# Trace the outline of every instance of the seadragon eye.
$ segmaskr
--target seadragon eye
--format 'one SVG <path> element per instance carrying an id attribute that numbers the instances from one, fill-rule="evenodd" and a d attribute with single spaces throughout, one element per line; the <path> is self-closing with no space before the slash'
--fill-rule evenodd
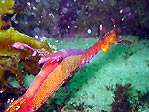
<path id="1" fill-rule="evenodd" d="M 62 56 L 58 56 L 56 60 L 58 62 L 62 60 L 64 58 Z"/>

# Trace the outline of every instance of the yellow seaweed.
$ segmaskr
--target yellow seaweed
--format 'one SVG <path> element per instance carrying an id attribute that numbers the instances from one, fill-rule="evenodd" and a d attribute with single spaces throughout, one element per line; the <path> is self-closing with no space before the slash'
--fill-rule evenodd
<path id="1" fill-rule="evenodd" d="M 0 30 L 2 30 L 4 26 L 8 25 L 6 26 L 11 25 L 11 21 L 2 21 L 2 17 L 6 14 L 13 14 L 15 12 L 13 6 L 14 8 L 14 5 L 15 1 L 13 0 L 0 0 Z"/>
<path id="2" fill-rule="evenodd" d="M 11 19 L 6 20 L 8 21 L 3 20 L 3 16 L 6 14 L 11 14 L 15 13 L 14 8 L 14 0 L 1 0 L 0 3 L 0 89 L 4 91 L 4 87 L 8 88 L 12 88 L 12 86 L 7 82 L 7 78 L 10 76 L 14 76 L 21 86 L 23 86 L 22 77 L 22 72 L 19 68 L 17 63 L 21 63 L 22 64 L 24 68 L 24 72 L 35 74 L 37 74 L 39 70 L 39 66 L 37 63 L 40 57 L 38 56 L 32 56 L 32 51 L 28 49 L 22 50 L 16 49 L 12 47 L 12 44 L 15 42 L 22 42 L 27 44 L 32 47 L 37 49 L 41 49 L 49 51 L 51 53 L 55 50 L 53 47 L 49 46 L 47 42 L 46 41 L 42 42 L 34 38 L 28 36 L 19 32 L 12 27 L 11 26 Z M 3 28 L 8 25 L 11 27 L 6 30 L 3 29 Z"/>
<path id="3" fill-rule="evenodd" d="M 1 0 L 0 3 L 0 14 L 11 13 L 15 12 L 14 11 L 13 9 L 15 1 L 13 0 Z"/>

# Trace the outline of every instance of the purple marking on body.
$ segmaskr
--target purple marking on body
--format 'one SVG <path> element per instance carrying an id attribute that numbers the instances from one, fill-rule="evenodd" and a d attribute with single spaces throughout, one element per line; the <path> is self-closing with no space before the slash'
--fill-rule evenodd
<path id="1" fill-rule="evenodd" d="M 38 61 L 39 64 L 44 63 L 51 60 L 51 63 L 57 62 L 62 60 L 63 59 L 67 58 L 68 56 L 72 56 L 82 54 L 86 53 L 85 52 L 85 50 L 77 49 L 65 49 L 67 50 L 63 49 L 65 50 L 60 50 L 60 51 L 53 53 L 55 54 L 50 54 L 46 56 L 40 58 L 39 63 Z"/>

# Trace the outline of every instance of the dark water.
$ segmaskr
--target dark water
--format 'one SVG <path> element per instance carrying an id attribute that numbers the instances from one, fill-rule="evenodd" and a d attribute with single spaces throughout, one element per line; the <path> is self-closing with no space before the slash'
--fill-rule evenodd
<path id="1" fill-rule="evenodd" d="M 149 37 L 149 25 L 148 27 L 149 22 L 149 18 L 148 16 L 149 12 L 147 4 L 149 4 L 149 1 L 143 0 L 132 0 L 134 1 L 125 0 L 121 1 L 117 0 L 65 0 L 25 0 L 27 1 L 16 0 L 16 2 L 15 6 L 18 12 L 18 14 L 16 18 L 16 20 L 14 20 L 14 25 L 18 30 L 31 36 L 37 36 L 35 35 L 48 37 L 51 36 L 57 37 L 59 36 L 65 38 L 65 37 L 72 38 L 76 36 L 85 37 L 95 36 L 99 36 L 99 27 L 101 23 L 103 26 L 103 32 L 105 33 L 111 30 L 113 27 L 111 20 L 111 18 L 115 18 L 115 24 L 117 29 L 117 33 L 121 35 L 133 35 L 138 36 L 142 39 L 147 38 Z"/>

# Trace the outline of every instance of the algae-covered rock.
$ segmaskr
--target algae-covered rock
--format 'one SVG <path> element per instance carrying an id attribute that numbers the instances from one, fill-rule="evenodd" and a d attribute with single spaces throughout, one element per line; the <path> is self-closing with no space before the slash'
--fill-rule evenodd
<path id="1" fill-rule="evenodd" d="M 143 99 L 148 99 L 149 85 L 148 81 L 149 73 L 149 41 L 147 40 L 137 41 L 136 37 L 130 36 L 123 37 L 121 38 L 130 39 L 135 39 L 135 44 L 131 45 L 131 46 L 119 44 L 111 47 L 109 51 L 103 53 L 102 51 L 97 54 L 93 59 L 76 73 L 70 81 L 68 88 L 69 92 L 68 94 L 69 96 L 65 103 L 65 107 L 62 110 L 62 112 L 111 112 L 113 108 L 111 104 L 116 101 L 113 99 L 116 98 L 114 91 L 116 91 L 116 85 L 119 84 L 123 87 L 128 84 L 131 84 L 131 94 L 127 98 L 129 97 L 130 105 L 132 111 L 145 112 L 145 110 L 149 109 L 148 101 L 139 101 L 142 97 L 138 100 L 138 96 L 147 96 Z M 59 40 L 51 39 L 49 41 L 56 45 L 58 49 L 75 48 L 87 48 L 95 42 L 98 38 L 78 38 L 68 39 L 64 38 Z M 49 112 L 48 109 L 54 108 L 55 105 L 60 105 L 64 98 L 65 94 L 64 89 L 60 89 L 56 94 L 52 96 L 50 101 L 47 102 L 47 112 Z M 141 111 L 137 111 L 140 109 L 141 107 Z M 123 92 L 119 93 L 122 95 Z M 135 108 L 136 106 L 136 110 L 134 110 Z M 117 99 L 122 100 L 123 99 Z"/>

